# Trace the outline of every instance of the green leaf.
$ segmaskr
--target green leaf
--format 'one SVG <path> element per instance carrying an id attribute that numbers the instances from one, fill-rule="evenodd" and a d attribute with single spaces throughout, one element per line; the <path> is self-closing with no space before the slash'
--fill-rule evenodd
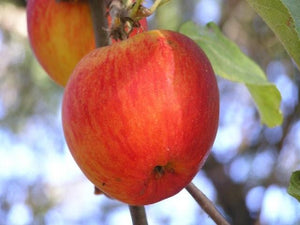
<path id="1" fill-rule="evenodd" d="M 299 202 L 300 200 L 300 171 L 297 171 L 293 172 L 291 177 L 290 179 L 290 183 L 288 188 L 288 192 L 291 196 L 295 197 Z"/>
<path id="2" fill-rule="evenodd" d="M 295 27 L 296 31 L 298 35 L 298 38 L 300 35 L 300 13 L 299 15 L 300 9 L 300 3 L 299 1 L 289 0 L 282 0 L 282 2 L 287 8 L 291 14 Z"/>
<path id="3" fill-rule="evenodd" d="M 281 42 L 287 51 L 294 60 L 300 70 L 300 0 L 248 0 L 248 2 L 254 9 L 263 19 L 273 31 Z"/>
<path id="4" fill-rule="evenodd" d="M 280 93 L 274 85 L 270 84 L 260 85 L 246 84 L 247 87 L 260 111 L 261 120 L 270 127 L 273 127 L 282 123 L 282 115 L 280 111 L 279 111 L 281 99 L 281 97 Z"/>
<path id="5" fill-rule="evenodd" d="M 261 117 L 261 121 L 269 127 L 273 127 L 281 124 L 283 119 L 280 110 L 281 95 L 276 86 L 268 82 L 264 73 L 259 66 L 243 53 L 241 51 L 237 45 L 224 36 L 215 23 L 210 23 L 205 27 L 200 27 L 192 22 L 187 22 L 180 27 L 180 32 L 188 36 L 192 39 L 204 50 L 210 61 L 216 74 L 228 80 L 245 84 L 252 96 L 258 108 Z"/>

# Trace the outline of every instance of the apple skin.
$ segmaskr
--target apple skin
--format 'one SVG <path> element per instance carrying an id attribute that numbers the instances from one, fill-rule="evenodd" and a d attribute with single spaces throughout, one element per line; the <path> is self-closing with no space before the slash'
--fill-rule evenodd
<path id="1" fill-rule="evenodd" d="M 93 27 L 88 3 L 83 1 L 71 2 L 57 2 L 54 0 L 27 0 L 27 25 L 29 40 L 34 53 L 39 62 L 51 78 L 58 84 L 65 86 L 74 68 L 81 58 L 95 48 L 95 43 Z M 141 22 L 141 27 L 133 31 L 131 35 L 134 35 L 147 29 L 147 22 L 144 18 Z"/>
<path id="2" fill-rule="evenodd" d="M 83 172 L 92 183 L 107 195 L 111 197 L 131 205 L 144 205 L 154 203 L 169 197 L 177 193 L 190 183 L 203 164 L 209 153 L 217 132 L 219 113 L 219 94 L 216 79 L 210 63 L 203 51 L 189 38 L 177 32 L 161 30 L 155 30 L 141 33 L 129 39 L 110 46 L 96 49 L 83 58 L 76 67 L 65 89 L 62 107 L 62 120 L 65 137 L 70 150 L 75 160 Z"/>

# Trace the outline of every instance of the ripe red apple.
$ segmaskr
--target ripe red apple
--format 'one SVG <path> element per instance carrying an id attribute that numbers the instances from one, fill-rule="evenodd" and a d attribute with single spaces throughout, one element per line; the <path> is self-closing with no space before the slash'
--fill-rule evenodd
<path id="1" fill-rule="evenodd" d="M 81 58 L 95 48 L 95 43 L 92 23 L 89 6 L 87 1 L 69 2 L 56 2 L 56 0 L 27 0 L 27 19 L 28 33 L 31 46 L 39 62 L 51 78 L 60 85 L 65 86 L 75 66 Z M 141 22 L 141 27 L 135 30 L 132 34 L 133 35 L 147 29 L 147 23 L 145 18 Z"/>
<path id="2" fill-rule="evenodd" d="M 208 155 L 214 140 L 218 125 L 219 103 L 219 93 L 214 73 L 208 59 L 201 49 L 189 38 L 177 32 L 155 30 L 141 33 L 129 39 L 107 47 L 96 49 L 83 58 L 76 67 L 65 90 L 62 108 L 62 118 L 65 137 L 73 157 L 86 176 L 102 191 L 111 197 L 132 205 L 143 205 L 153 203 L 174 195 L 191 182 Z"/>

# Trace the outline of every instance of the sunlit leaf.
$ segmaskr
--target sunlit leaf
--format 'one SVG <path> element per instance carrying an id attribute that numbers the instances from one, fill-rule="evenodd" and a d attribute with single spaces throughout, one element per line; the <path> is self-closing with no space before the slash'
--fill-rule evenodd
<path id="1" fill-rule="evenodd" d="M 265 122 L 269 127 L 273 127 L 281 123 L 283 118 L 282 119 L 282 115 L 279 110 L 280 106 L 281 98 L 280 92 L 277 89 L 273 84 L 257 85 L 250 84 L 246 84 L 247 87 L 260 111 L 261 120 Z"/>
<path id="2" fill-rule="evenodd" d="M 285 48 L 290 55 L 294 60 L 300 70 L 300 0 L 248 0 L 249 3 L 255 10 L 264 20 L 273 31 L 282 43 Z"/>
<path id="3" fill-rule="evenodd" d="M 294 171 L 290 179 L 290 183 L 288 188 L 288 192 L 291 196 L 295 197 L 299 202 L 300 200 L 300 171 Z"/>
<path id="4" fill-rule="evenodd" d="M 281 124 L 283 119 L 279 107 L 280 107 L 281 97 L 280 93 L 276 87 L 268 81 L 264 73 L 260 67 L 240 50 L 238 46 L 223 35 L 219 28 L 214 23 L 210 23 L 205 27 L 200 27 L 192 22 L 187 22 L 180 27 L 180 32 L 188 36 L 196 42 L 205 52 L 210 60 L 216 74 L 224 78 L 235 82 L 239 82 L 245 84 L 252 96 L 258 108 L 261 117 L 261 121 L 269 127 L 273 127 Z"/>

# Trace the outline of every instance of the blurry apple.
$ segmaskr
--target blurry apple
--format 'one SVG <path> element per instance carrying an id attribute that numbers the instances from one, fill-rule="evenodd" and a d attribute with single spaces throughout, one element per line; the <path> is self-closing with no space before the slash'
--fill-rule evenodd
<path id="1" fill-rule="evenodd" d="M 208 59 L 200 48 L 189 38 L 176 32 L 155 30 L 141 33 L 129 39 L 107 47 L 96 49 L 83 58 L 76 67 L 65 90 L 62 108 L 62 118 L 65 137 L 73 157 L 86 176 L 104 193 L 116 199 L 132 205 L 143 205 L 157 202 L 177 193 L 191 181 L 203 164 L 208 155 L 217 131 L 219 111 L 219 93 L 214 73 Z"/>
<path id="2" fill-rule="evenodd" d="M 51 78 L 60 85 L 65 86 L 75 66 L 81 58 L 95 48 L 95 43 L 91 16 L 89 6 L 87 1 L 67 2 L 56 2 L 56 0 L 27 0 L 27 22 L 29 39 L 33 50 L 39 62 Z M 145 18 L 141 22 L 141 27 L 135 30 L 132 34 L 133 35 L 147 29 L 147 23 Z"/>

